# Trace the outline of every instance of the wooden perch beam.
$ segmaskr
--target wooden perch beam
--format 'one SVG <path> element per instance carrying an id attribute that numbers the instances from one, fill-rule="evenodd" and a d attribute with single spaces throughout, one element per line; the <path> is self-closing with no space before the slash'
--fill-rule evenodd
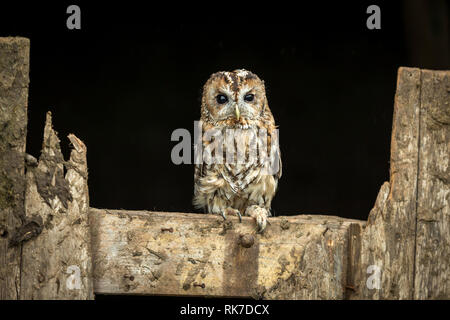
<path id="1" fill-rule="evenodd" d="M 345 295 L 349 228 L 353 223 L 363 228 L 364 222 L 330 216 L 305 215 L 270 218 L 270 225 L 263 234 L 255 234 L 254 220 L 244 216 L 242 224 L 234 216 L 225 221 L 217 215 L 94 209 L 90 208 L 90 214 L 94 268 L 94 292 L 101 294 L 140 294 L 245 297 L 272 299 L 343 299 Z"/>

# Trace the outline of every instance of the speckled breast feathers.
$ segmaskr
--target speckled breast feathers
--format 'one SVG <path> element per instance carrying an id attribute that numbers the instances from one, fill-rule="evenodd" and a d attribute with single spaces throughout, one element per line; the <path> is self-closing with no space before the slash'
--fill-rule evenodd
<path id="1" fill-rule="evenodd" d="M 281 160 L 279 151 L 277 130 L 273 116 L 269 108 L 266 96 L 264 82 L 256 75 L 246 70 L 241 69 L 231 72 L 217 72 L 210 76 L 203 89 L 201 112 L 202 146 L 205 153 L 216 161 L 205 161 L 195 165 L 194 182 L 194 205 L 208 213 L 220 214 L 226 219 L 226 213 L 232 212 L 252 216 L 256 219 L 259 231 L 264 230 L 267 218 L 270 214 L 271 202 L 275 194 L 281 173 Z M 276 170 L 267 171 L 268 159 L 270 155 L 276 155 Z"/>

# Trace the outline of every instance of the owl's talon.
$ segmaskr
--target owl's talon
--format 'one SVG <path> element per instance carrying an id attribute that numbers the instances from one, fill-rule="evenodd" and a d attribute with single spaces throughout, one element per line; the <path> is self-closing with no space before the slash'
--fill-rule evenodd
<path id="1" fill-rule="evenodd" d="M 226 216 L 224 212 L 221 212 L 221 216 L 222 216 L 224 220 L 227 220 Z"/>
<path id="2" fill-rule="evenodd" d="M 265 229 L 266 227 L 266 223 L 267 219 L 262 217 L 258 217 L 256 220 L 257 224 L 257 233 L 262 233 Z"/>
<path id="3" fill-rule="evenodd" d="M 226 215 L 237 215 L 239 217 L 239 221 L 242 222 L 242 217 L 240 211 L 231 207 L 229 207 L 225 209 L 223 213 L 222 211 L 222 216 L 224 216 L 226 211 Z"/>
<path id="4" fill-rule="evenodd" d="M 245 214 L 254 218 L 256 222 L 257 229 L 256 230 L 257 233 L 262 233 L 265 229 L 268 221 L 267 216 L 268 218 L 268 212 L 266 208 L 260 207 L 256 205 L 252 205 L 246 209 Z"/>

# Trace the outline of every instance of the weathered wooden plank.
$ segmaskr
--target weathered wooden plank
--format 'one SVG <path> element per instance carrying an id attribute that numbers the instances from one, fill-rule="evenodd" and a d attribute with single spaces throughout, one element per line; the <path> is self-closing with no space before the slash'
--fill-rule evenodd
<path id="1" fill-rule="evenodd" d="M 299 216 L 270 218 L 270 225 L 262 235 L 254 233 L 254 221 L 246 216 L 240 224 L 237 218 L 231 217 L 224 223 L 221 217 L 214 215 L 157 212 L 106 210 L 90 208 L 93 249 L 95 292 L 100 294 L 139 294 L 246 297 L 273 299 L 343 299 L 346 282 L 346 258 L 348 230 L 352 222 L 363 226 L 363 222 L 330 216 Z"/>
<path id="2" fill-rule="evenodd" d="M 25 172 L 24 155 L 26 143 L 27 109 L 29 74 L 29 52 L 30 46 L 28 38 L 0 38 L 0 300 L 18 298 L 20 289 L 20 246 L 10 246 L 10 239 L 15 235 L 15 229 L 21 226 L 25 218 L 24 202 L 25 180 Z"/>
<path id="3" fill-rule="evenodd" d="M 82 141 L 73 135 L 68 136 L 73 147 L 69 161 L 64 161 L 57 135 L 53 129 L 50 111 L 47 116 L 44 134 L 43 147 L 39 161 L 36 167 L 27 169 L 27 185 L 25 203 L 27 217 L 39 224 L 42 231 L 38 237 L 23 243 L 22 284 L 20 299 L 93 299 L 92 266 L 88 214 L 89 204 L 87 176 L 86 148 Z M 68 170 L 64 176 L 64 166 Z"/>
<path id="4" fill-rule="evenodd" d="M 391 142 L 390 173 L 390 182 L 382 185 L 374 207 L 370 213 L 366 227 L 361 232 L 360 236 L 354 235 L 360 243 L 355 245 L 360 246 L 360 254 L 353 256 L 352 261 L 357 268 L 353 269 L 351 277 L 358 285 L 354 293 L 349 294 L 350 298 L 367 299 L 411 299 L 413 290 L 415 241 L 418 153 L 419 133 L 420 81 L 420 69 L 408 68 L 399 68 L 396 94 L 395 98 L 393 124 Z"/>
<path id="5" fill-rule="evenodd" d="M 417 232 L 415 262 L 415 276 L 414 299 L 450 299 L 450 167 L 449 163 L 450 139 L 450 71 L 441 71 L 421 70 L 421 110 L 419 156 L 419 175 L 417 203 Z"/>

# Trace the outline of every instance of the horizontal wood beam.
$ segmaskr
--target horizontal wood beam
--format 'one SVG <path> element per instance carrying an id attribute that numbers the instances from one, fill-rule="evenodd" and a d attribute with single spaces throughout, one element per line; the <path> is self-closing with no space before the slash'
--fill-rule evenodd
<path id="1" fill-rule="evenodd" d="M 270 224 L 264 234 L 256 234 L 253 218 L 244 217 L 241 224 L 236 217 L 229 217 L 226 222 L 218 215 L 138 211 L 111 210 L 90 208 L 90 215 L 94 271 L 94 290 L 96 294 L 143 294 L 191 296 L 249 297 L 271 299 L 343 299 L 346 288 L 349 228 L 353 225 L 364 226 L 364 222 L 331 216 L 307 215 L 270 218 Z"/>

